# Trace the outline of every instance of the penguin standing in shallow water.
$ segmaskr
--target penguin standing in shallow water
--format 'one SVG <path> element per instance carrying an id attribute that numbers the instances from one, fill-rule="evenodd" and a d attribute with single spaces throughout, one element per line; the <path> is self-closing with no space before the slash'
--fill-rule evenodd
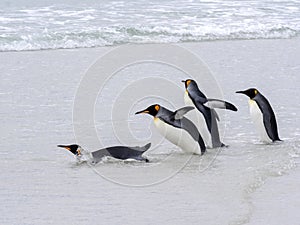
<path id="1" fill-rule="evenodd" d="M 205 137 L 205 142 L 207 146 L 211 144 L 212 148 L 221 147 L 225 146 L 220 139 L 218 127 L 217 120 L 219 121 L 219 118 L 215 108 L 232 110 L 233 111 L 237 111 L 237 108 L 232 104 L 228 102 L 222 100 L 216 99 L 210 99 L 205 96 L 199 89 L 197 83 L 191 79 L 181 81 L 186 84 L 185 85 L 186 90 L 184 98 L 186 105 L 193 105 L 200 111 L 203 116 L 204 122 L 199 120 L 203 118 L 198 118 L 199 125 L 199 129 Z"/>
<path id="2" fill-rule="evenodd" d="M 70 145 L 58 145 L 57 147 L 65 148 L 71 152 L 75 155 L 78 162 L 86 161 L 90 162 L 94 164 L 98 163 L 103 157 L 108 156 L 118 159 L 124 160 L 129 159 L 133 159 L 141 161 L 149 162 L 149 160 L 141 155 L 150 148 L 151 144 L 152 143 L 148 143 L 148 144 L 142 147 L 136 146 L 138 147 L 117 146 L 109 147 L 92 152 L 87 151 L 85 150 L 80 146 L 76 144 Z"/>
<path id="3" fill-rule="evenodd" d="M 194 124 L 188 119 L 184 115 L 195 107 L 184 107 L 177 110 L 173 112 L 157 104 L 149 106 L 147 109 L 137 112 L 135 114 L 146 113 L 152 115 L 154 118 L 154 123 L 159 132 L 163 136 L 172 143 L 180 147 L 183 151 L 196 154 L 204 154 L 206 148 L 203 140 L 198 130 Z"/>
<path id="4" fill-rule="evenodd" d="M 238 91 L 235 93 L 239 93 L 247 95 L 250 98 L 249 103 L 250 114 L 255 125 L 260 135 L 262 141 L 268 143 L 276 141 L 281 141 L 278 134 L 277 124 L 276 120 L 275 115 L 271 106 L 267 99 L 256 89 L 255 88 L 251 88 L 243 91 Z"/>

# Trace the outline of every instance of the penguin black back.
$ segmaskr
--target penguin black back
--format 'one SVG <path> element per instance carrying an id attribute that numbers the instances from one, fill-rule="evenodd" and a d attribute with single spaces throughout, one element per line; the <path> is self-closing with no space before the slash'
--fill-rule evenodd
<path id="1" fill-rule="evenodd" d="M 273 110 L 269 102 L 262 94 L 259 93 L 252 99 L 256 101 L 260 109 L 263 113 L 263 121 L 268 135 L 272 141 L 281 141 L 279 137 L 277 124 L 274 111 Z"/>
<path id="2" fill-rule="evenodd" d="M 151 144 L 152 143 L 149 143 L 142 147 L 137 146 L 137 147 L 117 146 L 109 147 L 91 153 L 94 158 L 100 158 L 104 156 L 102 155 L 106 155 L 106 152 L 108 152 L 110 156 L 114 157 L 115 158 L 123 160 L 131 158 L 133 159 L 140 160 L 148 162 L 148 159 L 142 157 L 142 154 L 148 150 L 150 148 Z"/>

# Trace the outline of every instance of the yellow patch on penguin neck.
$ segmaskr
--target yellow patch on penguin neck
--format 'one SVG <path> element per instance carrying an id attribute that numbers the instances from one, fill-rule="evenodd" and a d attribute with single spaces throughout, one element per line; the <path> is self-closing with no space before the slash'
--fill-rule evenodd
<path id="1" fill-rule="evenodd" d="M 258 93 L 258 92 L 255 88 L 254 92 L 256 96 Z"/>
<path id="2" fill-rule="evenodd" d="M 250 99 L 249 100 L 249 104 L 254 104 L 256 102 L 254 100 Z"/>

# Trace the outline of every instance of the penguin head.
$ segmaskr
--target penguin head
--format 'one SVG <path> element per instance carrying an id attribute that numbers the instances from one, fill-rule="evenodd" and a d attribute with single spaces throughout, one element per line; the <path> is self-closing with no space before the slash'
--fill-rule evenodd
<path id="1" fill-rule="evenodd" d="M 197 90 L 199 89 L 197 84 L 194 80 L 190 79 L 186 79 L 188 80 L 182 80 L 182 81 L 185 85 L 186 90 L 189 92 L 194 91 L 192 90 Z"/>
<path id="2" fill-rule="evenodd" d="M 146 113 L 152 115 L 154 117 L 156 116 L 159 111 L 161 107 L 160 105 L 156 104 L 154 105 L 152 105 L 145 109 L 137 112 L 134 114 Z"/>
<path id="3" fill-rule="evenodd" d="M 251 88 L 243 91 L 236 91 L 236 93 L 239 93 L 247 95 L 250 99 L 252 99 L 260 92 L 255 88 Z"/>
<path id="4" fill-rule="evenodd" d="M 82 148 L 78 145 L 77 144 L 73 144 L 71 145 L 57 145 L 57 147 L 59 147 L 64 148 L 71 152 L 75 155 L 77 156 L 81 156 L 82 152 Z"/>
<path id="5" fill-rule="evenodd" d="M 185 87 L 187 90 L 190 85 L 192 86 L 196 85 L 197 87 L 197 84 L 194 80 L 190 79 L 186 79 L 188 80 L 182 80 L 182 81 L 185 85 Z"/>

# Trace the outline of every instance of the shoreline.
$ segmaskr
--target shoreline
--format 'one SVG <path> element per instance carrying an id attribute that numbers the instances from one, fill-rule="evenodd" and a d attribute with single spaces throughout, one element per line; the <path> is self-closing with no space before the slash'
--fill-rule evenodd
<path id="1" fill-rule="evenodd" d="M 0 51 L 0 53 L 10 53 L 31 52 L 36 52 L 53 51 L 74 50 L 83 50 L 94 49 L 111 48 L 115 48 L 119 47 L 123 45 L 157 45 L 162 44 L 181 45 L 200 44 L 204 43 L 225 42 L 236 42 L 243 41 L 241 42 L 254 41 L 270 41 L 291 40 L 300 40 L 300 35 L 295 35 L 297 36 L 286 38 L 258 38 L 242 39 L 244 38 L 238 39 L 218 39 L 212 40 L 192 41 L 174 42 L 166 43 L 162 42 L 162 43 L 157 42 L 151 43 L 125 43 L 110 45 L 96 46 L 88 47 L 84 47 L 64 48 L 50 48 L 42 49 L 14 50 Z"/>
<path id="2" fill-rule="evenodd" d="M 100 57 L 116 47 L 105 47 L 7 52 L 0 54 L 4 79 L 2 85 L 10 87 L 13 92 L 1 94 L 8 96 L 7 107 L 3 111 L 4 125 L 8 128 L 2 138 L 11 142 L 3 143 L 3 149 L 10 149 L 10 154 L 24 157 L 29 161 L 38 156 L 34 153 L 39 153 L 40 149 L 31 146 L 30 142 L 37 143 L 52 147 L 59 143 L 75 142 L 72 120 L 73 108 L 73 102 L 79 83 L 89 67 Z M 299 146 L 300 129 L 292 127 L 299 123 L 296 106 L 282 98 L 282 93 L 289 97 L 293 97 L 298 95 L 300 65 L 298 61 L 300 57 L 300 46 L 299 37 L 290 39 L 270 39 L 211 41 L 203 42 L 174 43 L 189 50 L 206 63 L 223 91 L 224 98 L 236 103 L 239 107 L 239 114 L 228 113 L 228 122 L 235 122 L 236 128 L 229 126 L 226 130 L 224 139 L 232 148 L 221 152 L 225 155 L 220 167 L 226 169 L 238 156 L 231 155 L 231 149 L 242 155 L 244 149 L 239 153 L 239 145 L 245 143 L 250 147 L 258 147 L 251 142 L 257 138 L 251 123 L 247 124 L 248 112 L 246 99 L 234 94 L 235 90 L 255 85 L 267 95 L 275 110 L 279 126 L 281 138 L 286 139 L 284 146 L 288 147 L 291 142 Z M 286 174 L 276 177 L 268 176 L 265 182 L 250 195 L 250 200 L 254 207 L 252 212 L 250 208 L 241 212 L 245 218 L 250 214 L 250 224 L 266 224 L 267 218 L 271 218 L 269 225 L 276 225 L 279 219 L 289 218 L 287 223 L 292 224 L 300 218 L 296 211 L 299 206 L 299 202 L 295 196 L 299 196 L 297 187 L 300 183 L 296 181 L 300 173 L 299 158 L 292 158 L 296 163 L 296 167 L 287 170 Z M 59 156 L 65 156 L 64 152 L 54 152 L 47 149 L 44 157 L 53 159 L 55 163 L 65 170 L 64 164 L 69 157 L 55 159 Z M 27 83 L 29 79 L 29 89 L 22 92 L 14 86 Z M 175 186 L 182 182 L 177 176 L 168 182 Z M 189 200 L 193 200 L 193 190 L 190 186 Z M 234 212 L 226 214 L 225 212 L 219 216 L 231 217 Z M 100 146 L 91 144 L 87 149 L 95 149 Z M 13 82 L 9 81 L 9 77 L 17 77 Z M 157 215 L 147 206 L 150 211 L 150 215 Z M 32 109 L 30 103 L 39 106 Z M 163 183 L 162 187 L 168 187 L 168 183 Z M 151 193 L 157 193 L 155 186 Z M 20 144 L 24 149 L 20 152 L 19 148 Z M 184 198 L 186 193 L 180 189 Z M 208 216 L 214 216 L 212 210 Z M 165 219 L 169 215 L 161 214 Z M 191 179 L 187 178 L 189 182 L 194 183 Z M 189 204 L 184 200 L 182 204 Z M 234 217 L 229 221 L 236 221 Z M 212 208 L 217 205 L 208 205 Z M 30 148 L 30 153 L 25 151 Z M 72 169 L 67 171 L 72 174 Z M 105 183 L 105 187 L 111 187 Z M 226 207 L 220 209 L 226 211 Z M 219 195 L 220 199 L 225 196 Z M 37 91 L 43 89 L 42 93 Z M 53 115 L 48 114 L 53 111 Z M 8 114 L 11 118 L 6 118 Z M 240 136 L 236 136 L 238 131 Z M 53 170 L 54 175 L 57 170 Z M 182 175 L 181 179 L 186 179 Z M 239 198 L 234 195 L 234 199 Z M 238 206 L 238 202 L 233 206 Z M 223 218 L 218 218 L 221 222 Z M 9 111 L 10 106 L 13 110 Z"/>

